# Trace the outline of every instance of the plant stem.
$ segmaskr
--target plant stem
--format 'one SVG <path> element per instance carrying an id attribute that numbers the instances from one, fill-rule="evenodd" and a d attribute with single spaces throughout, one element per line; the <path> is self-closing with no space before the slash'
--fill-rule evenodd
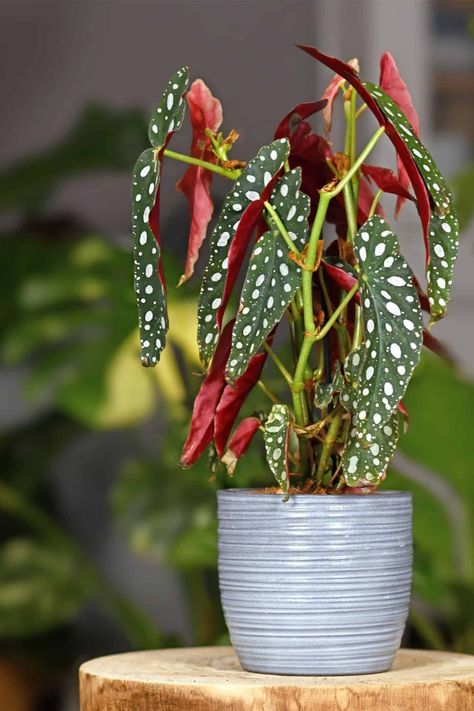
<path id="1" fill-rule="evenodd" d="M 270 399 L 273 404 L 279 404 L 280 401 L 262 380 L 258 380 L 257 385 L 264 394 Z"/>
<path id="2" fill-rule="evenodd" d="M 281 235 L 284 239 L 290 250 L 295 253 L 299 257 L 301 257 L 300 253 L 290 236 L 274 207 L 267 201 L 264 204 L 266 209 L 271 216 L 275 223 Z"/>
<path id="3" fill-rule="evenodd" d="M 351 184 L 346 184 L 343 191 L 344 195 L 344 201 L 348 227 L 347 242 L 351 244 L 357 231 L 357 214 L 354 203 L 354 199 L 353 188 Z"/>
<path id="4" fill-rule="evenodd" d="M 319 202 L 315 218 L 311 231 L 305 263 L 305 268 L 302 274 L 303 307 L 304 317 L 304 328 L 307 333 L 312 333 L 314 329 L 313 304 L 313 295 L 312 291 L 313 281 L 313 272 L 316 262 L 318 250 L 318 245 L 322 229 L 331 198 L 330 193 L 320 192 Z"/>
<path id="5" fill-rule="evenodd" d="M 224 177 L 235 180 L 240 176 L 241 172 L 240 170 L 229 170 L 209 162 L 176 152 L 166 148 L 163 153 L 164 156 L 192 165 L 199 166 Z"/>
<path id="6" fill-rule="evenodd" d="M 374 134 L 347 173 L 332 191 L 325 193 L 330 199 L 336 196 L 343 190 L 345 185 L 350 182 L 352 178 L 357 172 L 376 144 L 385 131 L 385 127 L 381 126 Z"/>
<path id="7" fill-rule="evenodd" d="M 376 208 L 383 194 L 383 190 L 379 189 L 376 194 L 372 202 L 369 213 L 369 217 L 372 217 L 375 213 Z"/>
<path id="8" fill-rule="evenodd" d="M 326 437 L 325 437 L 317 470 L 316 477 L 317 481 L 320 485 L 323 481 L 324 474 L 326 470 L 328 460 L 331 454 L 333 446 L 337 438 L 342 417 L 342 410 L 339 406 L 333 415 Z"/>
<path id="9" fill-rule="evenodd" d="M 343 311 L 357 292 L 359 288 L 358 282 L 356 282 L 334 311 L 329 319 L 319 331 L 314 335 L 308 337 L 313 343 L 323 339 Z"/>
<path id="10" fill-rule="evenodd" d="M 280 372 L 283 376 L 290 388 L 292 388 L 293 384 L 293 380 L 289 372 L 283 363 L 266 341 L 263 345 L 264 350 L 266 351 Z"/>

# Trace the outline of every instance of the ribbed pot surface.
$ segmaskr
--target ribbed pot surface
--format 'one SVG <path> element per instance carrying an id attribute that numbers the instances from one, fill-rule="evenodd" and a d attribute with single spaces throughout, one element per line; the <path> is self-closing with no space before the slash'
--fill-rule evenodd
<path id="1" fill-rule="evenodd" d="M 285 674 L 332 675 L 374 673 L 388 670 L 399 647 L 409 609 L 412 572 L 412 502 L 410 493 L 391 491 L 362 495 L 294 495 L 284 504 L 281 495 L 257 493 L 250 489 L 218 491 L 219 545 L 219 578 L 222 604 L 232 643 L 244 668 L 250 671 Z"/>

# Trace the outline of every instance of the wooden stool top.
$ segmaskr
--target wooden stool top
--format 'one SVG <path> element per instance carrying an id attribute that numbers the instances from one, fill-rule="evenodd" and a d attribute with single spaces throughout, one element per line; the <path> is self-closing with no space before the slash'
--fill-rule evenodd
<path id="1" fill-rule="evenodd" d="M 231 647 L 205 647 L 136 652 L 99 658 L 85 663 L 80 668 L 81 711 L 306 711 L 474 711 L 474 656 L 450 653 L 413 650 L 399 650 L 392 671 L 378 674 L 341 677 L 304 677 L 258 674 L 243 671 Z"/>

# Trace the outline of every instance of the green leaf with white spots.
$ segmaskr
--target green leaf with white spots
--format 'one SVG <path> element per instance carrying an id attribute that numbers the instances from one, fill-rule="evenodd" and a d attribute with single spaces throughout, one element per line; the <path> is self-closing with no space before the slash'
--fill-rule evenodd
<path id="1" fill-rule="evenodd" d="M 419 360 L 422 346 L 422 315 L 412 273 L 399 251 L 398 240 L 385 221 L 380 216 L 373 216 L 359 229 L 354 240 L 354 250 L 359 266 L 360 299 L 365 338 L 365 342 L 349 356 L 346 362 L 345 374 L 350 380 L 341 397 L 342 403 L 349 411 L 358 415 L 360 432 L 373 432 L 385 424 L 403 396 L 414 369 Z"/>
<path id="2" fill-rule="evenodd" d="M 265 233 L 258 241 L 251 256 L 241 295 L 239 309 L 233 329 L 232 346 L 226 369 L 226 377 L 231 383 L 246 370 L 249 360 L 259 349 L 275 325 L 279 323 L 301 283 L 301 269 L 289 257 L 289 248 L 277 228 Z M 309 198 L 299 191 L 301 180 L 301 170 L 297 169 L 286 174 L 278 184 L 272 194 L 270 202 L 278 212 L 285 227 L 297 250 L 301 251 L 307 241 L 307 219 L 310 208 Z"/>
<path id="3" fill-rule="evenodd" d="M 165 146 L 170 134 L 180 129 L 183 121 L 186 105 L 184 99 L 184 95 L 187 89 L 189 80 L 189 72 L 187 67 L 183 67 L 174 74 L 169 81 L 166 89 L 163 94 L 159 104 L 153 112 L 149 125 L 148 134 L 151 145 L 156 149 L 160 150 Z"/>
<path id="4" fill-rule="evenodd" d="M 398 413 L 393 413 L 388 421 L 366 437 L 358 430 L 359 424 L 357 415 L 353 415 L 349 436 L 342 457 L 342 462 L 344 477 L 348 486 L 355 487 L 378 484 L 384 477 L 387 468 L 396 448 L 399 435 Z"/>
<path id="5" fill-rule="evenodd" d="M 325 408 L 333 401 L 336 394 L 340 392 L 344 384 L 344 378 L 343 378 L 339 363 L 336 363 L 335 370 L 331 382 L 325 383 L 318 382 L 315 388 L 314 401 L 314 405 L 318 408 Z"/>
<path id="6" fill-rule="evenodd" d="M 168 323 L 165 286 L 161 270 L 160 259 L 161 255 L 160 244 L 158 210 L 155 214 L 153 229 L 150 225 L 150 215 L 155 204 L 159 199 L 162 153 L 173 133 L 181 127 L 185 109 L 184 94 L 188 84 L 188 70 L 185 66 L 172 76 L 159 104 L 152 116 L 149 126 L 149 140 L 153 147 L 146 150 L 140 155 L 134 169 L 132 191 L 132 229 L 134 264 L 134 287 L 137 301 L 141 348 L 141 361 L 144 366 L 155 366 L 165 346 Z"/>
<path id="7" fill-rule="evenodd" d="M 270 468 L 277 482 L 286 495 L 289 488 L 289 477 L 287 461 L 289 437 L 290 428 L 289 421 L 289 412 L 286 405 L 279 404 L 275 404 L 272 408 L 264 427 L 264 440 L 267 460 Z"/>
<path id="8" fill-rule="evenodd" d="M 290 237 L 295 244 L 297 250 L 301 250 L 305 245 L 307 241 L 308 225 L 308 218 L 310 211 L 310 198 L 305 194 L 300 191 L 302 176 L 301 168 L 298 167 L 285 174 L 277 184 L 272 192 L 269 202 L 277 212 L 279 217 Z"/>
<path id="9" fill-rule="evenodd" d="M 168 326 L 168 321 L 164 286 L 159 271 L 159 245 L 149 225 L 149 215 L 154 204 L 159 180 L 159 164 L 154 150 L 149 148 L 140 155 L 134 169 L 132 194 L 133 206 L 133 222 L 132 226 L 134 261 L 134 286 L 137 300 L 140 335 L 142 365 L 153 366 L 158 362 L 165 343 Z"/>
<path id="10" fill-rule="evenodd" d="M 458 250 L 458 234 L 456 230 L 454 242 L 451 236 L 451 232 L 454 228 L 452 223 L 445 218 L 440 218 L 437 214 L 432 213 L 429 227 L 430 245 L 430 261 L 427 271 L 428 293 L 432 322 L 437 321 L 445 315 L 450 294 L 452 283 L 454 266 Z"/>
<path id="11" fill-rule="evenodd" d="M 377 103 L 379 107 L 393 125 L 409 150 L 427 187 L 434 205 L 431 215 L 429 230 L 429 262 L 427 266 L 428 291 L 432 321 L 437 321 L 445 315 L 450 296 L 454 266 L 459 246 L 459 228 L 454 199 L 451 190 L 426 147 L 421 143 L 409 121 L 394 101 L 379 87 L 371 83 L 364 83 L 366 88 Z"/>
<path id="12" fill-rule="evenodd" d="M 223 315 L 254 229 L 264 207 L 266 188 L 283 165 L 289 154 L 289 144 L 287 139 L 281 139 L 261 148 L 255 158 L 250 161 L 241 175 L 235 182 L 231 191 L 226 198 L 219 218 L 210 238 L 210 255 L 203 276 L 198 307 L 198 342 L 201 360 L 206 364 L 211 358 L 214 352 L 222 322 Z"/>

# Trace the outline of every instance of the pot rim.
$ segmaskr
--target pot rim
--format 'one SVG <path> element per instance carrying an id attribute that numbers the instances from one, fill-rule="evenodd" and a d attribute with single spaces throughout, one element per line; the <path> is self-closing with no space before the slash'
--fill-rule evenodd
<path id="1" fill-rule="evenodd" d="M 335 495 L 319 494 L 298 492 L 290 494 L 290 498 L 304 498 L 308 500 L 321 501 L 338 501 L 363 500 L 367 501 L 376 498 L 412 498 L 411 492 L 400 490 L 376 490 L 378 491 L 367 493 L 362 493 L 358 492 Z M 241 498 L 270 497 L 281 497 L 283 492 L 269 491 L 265 492 L 258 488 L 244 488 L 232 487 L 234 488 L 218 489 L 217 492 L 218 497 L 227 496 L 240 496 Z"/>

